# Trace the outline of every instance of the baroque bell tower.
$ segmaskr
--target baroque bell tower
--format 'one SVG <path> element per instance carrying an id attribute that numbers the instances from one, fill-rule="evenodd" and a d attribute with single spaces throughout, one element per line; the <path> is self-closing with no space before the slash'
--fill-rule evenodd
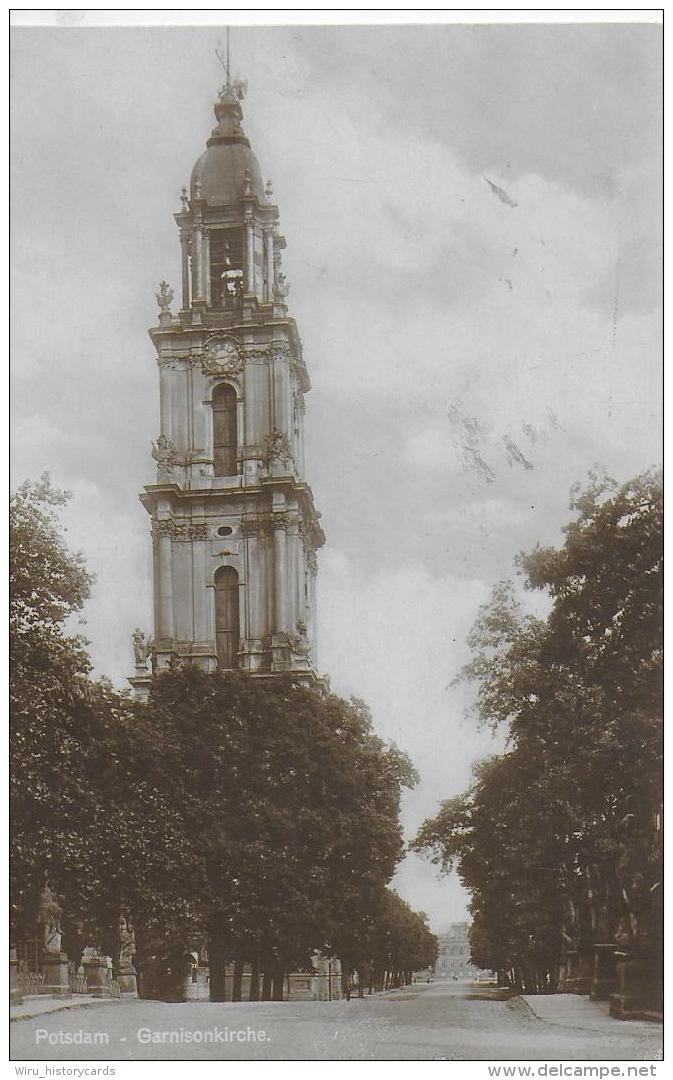
<path id="1" fill-rule="evenodd" d="M 154 632 L 145 648 L 136 640 L 136 676 L 130 680 L 142 696 L 147 679 L 146 656 L 150 655 L 154 672 L 185 663 L 207 670 L 239 669 L 261 677 L 283 672 L 316 673 L 316 551 L 325 540 L 304 471 L 304 396 L 311 387 L 296 325 L 287 308 L 288 286 L 280 264 L 284 243 L 270 182 L 264 187 L 259 166 L 241 125 L 245 84 L 228 76 L 214 107 L 217 123 L 193 169 L 189 193 L 183 188 L 181 210 L 175 214 L 181 248 L 181 307 L 172 315 L 173 292 L 165 281 L 160 284 L 158 325 L 148 331 L 157 351 L 160 397 L 160 430 L 152 446 L 157 478 L 139 496 L 150 516 L 153 547 Z"/>

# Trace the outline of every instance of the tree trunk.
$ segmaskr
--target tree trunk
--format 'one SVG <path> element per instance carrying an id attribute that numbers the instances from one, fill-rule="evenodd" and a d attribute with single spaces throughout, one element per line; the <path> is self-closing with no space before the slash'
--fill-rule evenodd
<path id="1" fill-rule="evenodd" d="M 277 1001 L 284 1001 L 284 971 L 282 963 L 280 963 L 274 968 L 272 977 L 273 981 L 272 1000 Z"/>
<path id="2" fill-rule="evenodd" d="M 252 1001 L 259 1001 L 260 995 L 260 988 L 259 984 L 260 978 L 260 965 L 259 952 L 257 951 L 252 961 L 251 968 L 251 976 L 249 1000 Z"/>
<path id="3" fill-rule="evenodd" d="M 262 1000 L 267 1001 L 271 1000 L 272 983 L 271 962 L 268 958 L 265 960 L 262 985 Z"/>
<path id="4" fill-rule="evenodd" d="M 226 963 L 223 949 L 211 939 L 209 943 L 210 995 L 210 1000 L 214 1002 L 222 1002 L 226 1000 Z"/>
<path id="5" fill-rule="evenodd" d="M 243 974 L 244 960 L 240 957 L 236 957 L 234 965 L 234 972 L 232 996 L 232 1002 L 241 1002 L 241 995 Z"/>

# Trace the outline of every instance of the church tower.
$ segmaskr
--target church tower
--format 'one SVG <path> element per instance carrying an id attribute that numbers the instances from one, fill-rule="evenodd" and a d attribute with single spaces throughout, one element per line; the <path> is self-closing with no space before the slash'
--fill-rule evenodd
<path id="1" fill-rule="evenodd" d="M 157 479 L 146 485 L 140 499 L 151 517 L 154 588 L 154 633 L 145 650 L 136 638 L 136 677 L 130 680 L 141 695 L 148 678 L 144 655 L 150 653 L 154 672 L 186 662 L 204 670 L 237 669 L 262 677 L 284 672 L 316 673 L 316 551 L 325 540 L 304 471 L 304 396 L 311 387 L 296 326 L 287 308 L 288 286 L 280 265 L 284 244 L 270 182 L 264 188 L 260 168 L 241 125 L 244 84 L 228 77 L 214 107 L 217 123 L 193 169 L 189 193 L 183 188 L 181 209 L 176 215 L 181 252 L 181 305 L 178 314 L 171 314 L 173 292 L 165 281 L 160 284 L 158 325 L 149 331 L 158 355 L 161 427 L 152 447 Z"/>

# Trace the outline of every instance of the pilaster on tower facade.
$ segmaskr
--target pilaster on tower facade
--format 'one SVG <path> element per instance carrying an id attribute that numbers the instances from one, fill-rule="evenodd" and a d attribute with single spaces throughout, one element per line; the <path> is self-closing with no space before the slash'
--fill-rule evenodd
<path id="1" fill-rule="evenodd" d="M 193 169 L 189 194 L 183 188 L 182 209 L 176 214 L 181 254 L 181 300 L 179 314 L 170 313 L 173 291 L 162 281 L 157 299 L 160 309 L 158 324 L 149 331 L 158 356 L 161 426 L 152 448 L 157 478 L 145 486 L 141 500 L 151 517 L 154 585 L 154 632 L 148 648 L 155 672 L 185 662 L 207 671 L 236 668 L 259 676 L 288 671 L 314 673 L 316 662 L 316 551 L 325 540 L 304 471 L 304 396 L 310 388 L 299 335 L 287 307 L 288 286 L 280 265 L 285 244 L 269 184 L 263 185 L 260 168 L 241 126 L 243 85 L 228 78 L 214 107 L 217 124 Z M 142 693 L 143 659 L 136 648 L 136 688 Z"/>

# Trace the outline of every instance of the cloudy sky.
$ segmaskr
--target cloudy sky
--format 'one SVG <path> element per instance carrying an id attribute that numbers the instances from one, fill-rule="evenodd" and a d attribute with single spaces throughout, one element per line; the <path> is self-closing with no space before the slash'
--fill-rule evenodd
<path id="1" fill-rule="evenodd" d="M 234 68 L 250 82 L 243 122 L 266 178 L 271 176 L 288 245 L 284 265 L 314 387 L 306 403 L 309 475 L 328 539 L 320 557 L 320 666 L 336 691 L 368 700 L 379 732 L 408 751 L 423 778 L 403 807 L 409 834 L 445 798 L 464 789 L 473 762 L 493 749 L 491 737 L 463 717 L 467 693 L 450 685 L 466 656 L 465 635 L 495 582 L 513 574 L 513 556 L 538 542 L 559 543 L 571 486 L 597 464 L 624 481 L 660 457 L 660 30 L 654 25 L 241 28 L 233 32 Z M 214 122 L 211 106 L 223 77 L 214 54 L 223 29 L 14 29 L 12 99 L 13 260 L 12 325 L 13 482 L 50 470 L 55 483 L 74 493 L 67 519 L 69 543 L 83 551 L 98 580 L 84 617 L 96 668 L 122 686 L 133 665 L 129 631 L 138 624 L 151 630 L 150 539 L 138 492 L 153 476 L 149 445 L 158 432 L 158 377 L 147 327 L 155 321 L 154 289 L 161 278 L 179 284 L 179 246 L 172 212 Z M 440 928 L 465 912 L 466 897 L 455 879 L 439 881 L 432 867 L 414 857 L 398 874 L 398 889 Z"/>

